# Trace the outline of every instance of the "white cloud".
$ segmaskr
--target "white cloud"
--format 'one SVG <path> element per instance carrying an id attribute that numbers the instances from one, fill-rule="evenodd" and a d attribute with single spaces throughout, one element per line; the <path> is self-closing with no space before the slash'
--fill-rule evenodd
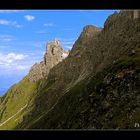
<path id="1" fill-rule="evenodd" d="M 0 43 L 9 42 L 15 39 L 14 38 L 14 37 L 9 35 L 0 35 Z"/>
<path id="2" fill-rule="evenodd" d="M 17 21 L 13 21 L 2 19 L 0 19 L 0 25 L 15 26 L 14 27 L 20 28 L 22 26 L 18 24 Z"/>
<path id="3" fill-rule="evenodd" d="M 16 65 L 15 69 L 16 67 L 16 70 L 25 70 L 29 69 L 30 65 Z"/>
<path id="4" fill-rule="evenodd" d="M 6 54 L 4 53 L 0 53 L 0 76 L 13 75 L 22 75 L 24 73 L 25 76 L 29 71 L 31 67 L 36 61 L 37 63 L 41 61 L 44 53 L 42 55 L 42 52 L 32 53 L 23 54 L 21 53 L 14 53 L 13 52 Z"/>
<path id="5" fill-rule="evenodd" d="M 11 23 L 10 24 L 15 27 L 18 28 L 22 27 L 22 25 L 20 25 L 16 22 L 18 21 L 11 21 Z"/>
<path id="6" fill-rule="evenodd" d="M 0 63 L 0 75 L 4 75 L 2 76 L 9 74 L 7 75 L 12 74 L 12 75 L 15 74 L 15 75 L 19 74 L 19 75 L 23 73 L 21 72 L 26 72 L 26 74 L 29 70 L 31 66 L 31 65 L 17 63 L 5 64 L 5 65 Z"/>
<path id="7" fill-rule="evenodd" d="M 20 54 L 10 53 L 6 54 L 0 53 L 0 64 L 3 65 L 1 64 L 6 65 L 10 65 L 12 63 L 16 61 L 26 59 L 24 58 L 28 56 L 26 55 Z"/>
<path id="8" fill-rule="evenodd" d="M 15 13 L 25 11 L 23 10 L 0 10 L 0 13 Z"/>
<path id="9" fill-rule="evenodd" d="M 55 25 L 52 23 L 45 23 L 44 26 L 49 27 L 51 27 Z"/>
<path id="10" fill-rule="evenodd" d="M 35 19 L 35 17 L 31 15 L 25 15 L 24 17 L 27 21 L 31 21 Z"/>
<path id="11" fill-rule="evenodd" d="M 15 27 L 20 28 L 23 26 L 18 24 L 16 25 L 15 26 Z"/>
<path id="12" fill-rule="evenodd" d="M 47 33 L 47 30 L 46 29 L 48 28 L 46 28 L 41 30 L 35 31 L 33 32 L 39 34 L 43 34 Z M 49 27 L 53 27 L 55 25 L 52 23 L 46 23 L 42 26 L 48 27 L 49 29 Z"/>
<path id="13" fill-rule="evenodd" d="M 10 22 L 7 20 L 0 19 L 0 24 L 3 25 L 9 25 Z"/>
<path id="14" fill-rule="evenodd" d="M 76 38 L 59 38 L 61 44 L 64 49 L 68 50 L 72 48 L 72 47 L 75 42 Z"/>
<path id="15" fill-rule="evenodd" d="M 66 50 L 68 50 L 72 49 L 72 45 L 63 45 L 62 47 Z"/>
<path id="16" fill-rule="evenodd" d="M 0 75 L 5 75 L 9 74 L 7 75 L 12 74 L 12 75 L 15 74 L 13 75 L 22 74 L 23 72 L 27 72 L 30 69 L 31 65 L 30 61 L 29 60 L 28 55 L 15 53 L 7 53 L 9 54 L 0 53 Z"/>

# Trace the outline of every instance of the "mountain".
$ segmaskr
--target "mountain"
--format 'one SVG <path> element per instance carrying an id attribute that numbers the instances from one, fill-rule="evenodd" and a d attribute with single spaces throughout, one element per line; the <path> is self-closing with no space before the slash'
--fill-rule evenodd
<path id="1" fill-rule="evenodd" d="M 35 64 L 31 69 L 29 73 L 22 81 L 15 85 L 13 85 L 1 99 L 0 106 L 0 129 L 113 129 L 129 128 L 136 129 L 140 121 L 140 101 L 139 103 L 140 95 L 140 54 L 140 11 L 136 10 L 132 11 L 128 11 L 124 10 L 109 16 L 105 22 L 103 28 L 98 28 L 92 25 L 88 25 L 84 27 L 82 32 L 69 53 L 64 51 L 59 44 L 58 40 L 56 40 L 52 43 L 48 43 L 46 52 L 43 61 L 39 64 Z"/>
<path id="2" fill-rule="evenodd" d="M 36 96 L 33 94 L 36 94 L 38 85 L 40 84 L 36 83 L 41 79 L 43 78 L 46 79 L 49 72 L 52 67 L 57 64 L 61 61 L 66 57 L 67 57 L 69 53 L 63 50 L 63 49 L 60 45 L 58 40 L 56 39 L 55 38 L 54 42 L 48 42 L 46 48 L 47 49 L 42 62 L 39 63 L 41 64 L 34 64 L 29 72 L 29 74 L 18 83 L 14 85 L 9 89 L 5 95 L 0 98 L 0 125 L 1 129 L 10 128 L 10 129 L 16 126 L 23 118 L 25 112 L 23 112 L 24 108 L 26 111 L 26 108 L 29 102 L 31 102 L 34 98 L 32 97 Z"/>
<path id="3" fill-rule="evenodd" d="M 44 56 L 44 58 L 42 62 L 39 63 L 41 64 L 34 64 L 29 73 L 28 76 L 30 82 L 36 82 L 40 80 L 40 79 L 47 78 L 47 76 L 50 71 L 50 69 L 60 62 L 65 58 L 67 57 L 69 53 L 65 51 L 64 50 L 60 45 L 58 40 L 56 39 L 55 38 L 54 42 L 49 42 L 47 43 L 46 52 Z"/>

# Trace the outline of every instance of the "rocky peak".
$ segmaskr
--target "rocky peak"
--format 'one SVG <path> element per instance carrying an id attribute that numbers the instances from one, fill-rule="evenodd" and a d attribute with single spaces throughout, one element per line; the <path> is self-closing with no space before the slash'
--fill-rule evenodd
<path id="1" fill-rule="evenodd" d="M 34 82 L 36 82 L 41 79 L 46 78 L 47 78 L 48 73 L 49 73 L 51 68 L 58 64 L 58 63 L 64 59 L 68 56 L 69 52 L 67 52 L 60 46 L 59 41 L 60 40 L 56 39 L 52 42 L 48 42 L 46 48 L 46 53 L 45 53 L 43 61 L 42 60 L 39 64 L 35 63 L 32 67 L 31 70 L 30 70 L 28 75 L 29 81 Z"/>
<path id="2" fill-rule="evenodd" d="M 56 48 L 61 49 L 62 49 L 59 43 L 59 40 L 55 38 L 54 42 L 48 42 L 46 48 L 46 52 L 49 53 L 53 54 L 54 56 L 55 52 L 54 50 L 56 50 Z"/>
<path id="3" fill-rule="evenodd" d="M 129 22 L 130 22 L 136 19 L 140 19 L 140 11 L 138 10 L 131 10 L 133 11 L 127 10 L 121 10 L 121 11 L 117 13 L 118 12 L 114 12 L 114 14 L 110 15 L 107 19 L 104 24 L 104 29 L 106 30 L 114 28 L 119 25 L 122 26 L 128 23 Z"/>
<path id="4" fill-rule="evenodd" d="M 102 28 L 99 28 L 95 26 L 91 25 L 88 25 L 84 27 L 83 30 L 82 34 L 84 34 L 84 36 L 88 36 L 86 37 L 93 35 L 94 35 L 98 32 L 102 30 Z"/>
<path id="5" fill-rule="evenodd" d="M 88 33 L 90 33 L 95 32 L 99 30 L 99 28 L 93 25 L 88 25 L 83 28 L 83 32 Z"/>

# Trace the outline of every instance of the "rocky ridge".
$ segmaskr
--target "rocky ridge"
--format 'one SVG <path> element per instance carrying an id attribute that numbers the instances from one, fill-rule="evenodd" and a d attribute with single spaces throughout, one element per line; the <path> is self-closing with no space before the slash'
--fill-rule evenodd
<path id="1" fill-rule="evenodd" d="M 114 64 L 119 58 L 124 56 L 133 52 L 135 48 L 139 47 L 140 42 L 139 37 L 140 39 L 139 28 L 140 30 L 139 23 L 139 17 L 135 18 L 132 16 L 137 11 L 122 11 L 118 13 L 115 13 L 108 18 L 105 23 L 103 29 L 90 25 L 86 26 L 75 43 L 68 57 L 64 61 L 53 67 L 48 76 L 48 78 L 43 87 L 42 85 L 44 94 L 42 96 L 38 96 L 35 100 L 36 105 L 32 111 L 30 110 L 28 115 L 19 128 L 58 128 L 59 126 L 63 128 L 75 128 L 76 124 L 71 125 L 72 122 L 70 120 L 73 118 L 67 117 L 65 123 L 61 117 L 64 115 L 65 118 L 65 111 L 70 115 L 68 112 L 71 111 L 76 107 L 72 105 L 77 100 L 75 95 L 85 93 L 85 90 L 88 91 L 89 89 L 82 90 L 86 85 L 86 84 L 91 78 L 96 76 L 96 74 L 100 72 L 109 65 Z M 39 114 L 40 109 L 45 110 L 50 110 L 53 108 L 50 114 L 40 116 L 36 117 L 36 119 L 30 123 L 30 120 Z M 66 103 L 65 104 L 63 113 L 56 107 L 59 103 L 59 99 L 62 104 Z M 77 90 L 79 86 L 78 85 L 84 80 L 84 84 Z M 55 111 L 57 115 L 58 113 L 60 117 L 58 120 L 55 116 Z M 42 126 L 46 121 L 46 126 Z M 65 124 L 66 123 L 70 124 L 67 127 Z M 69 110 L 70 107 L 74 107 L 73 109 Z M 64 122 L 63 126 L 59 124 Z M 70 97 L 66 99 L 64 98 L 68 96 Z M 84 96 L 83 94 L 78 96 Z M 69 105 L 67 103 L 69 99 Z M 77 104 L 81 104 L 78 101 Z M 77 119 L 79 116 L 77 113 Z M 54 116 L 54 119 L 50 117 Z M 60 119 L 63 122 L 59 122 Z M 49 117 L 47 121 L 47 116 Z M 61 108 L 61 106 L 58 107 Z M 43 123 L 40 122 L 43 121 Z"/>
<path id="2" fill-rule="evenodd" d="M 40 79 L 47 78 L 47 76 L 50 71 L 50 69 L 56 65 L 68 56 L 69 52 L 64 51 L 64 50 L 60 45 L 58 40 L 56 39 L 55 38 L 54 42 L 48 42 L 46 48 L 46 52 L 44 56 L 43 61 L 42 60 L 39 64 L 35 63 L 30 70 L 28 76 L 30 82 L 36 82 L 40 80 Z"/>

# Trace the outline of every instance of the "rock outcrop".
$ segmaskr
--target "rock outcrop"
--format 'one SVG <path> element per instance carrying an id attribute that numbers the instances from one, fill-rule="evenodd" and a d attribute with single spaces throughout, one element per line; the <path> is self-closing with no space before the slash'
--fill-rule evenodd
<path id="1" fill-rule="evenodd" d="M 60 45 L 58 40 L 56 39 L 55 38 L 54 42 L 48 42 L 46 48 L 46 53 L 45 53 L 43 61 L 40 62 L 40 64 L 35 63 L 32 67 L 28 75 L 29 81 L 34 82 L 36 82 L 41 79 L 46 78 L 47 78 L 48 72 L 49 74 L 50 69 L 60 62 L 68 56 L 69 52 L 64 51 L 64 50 Z"/>

